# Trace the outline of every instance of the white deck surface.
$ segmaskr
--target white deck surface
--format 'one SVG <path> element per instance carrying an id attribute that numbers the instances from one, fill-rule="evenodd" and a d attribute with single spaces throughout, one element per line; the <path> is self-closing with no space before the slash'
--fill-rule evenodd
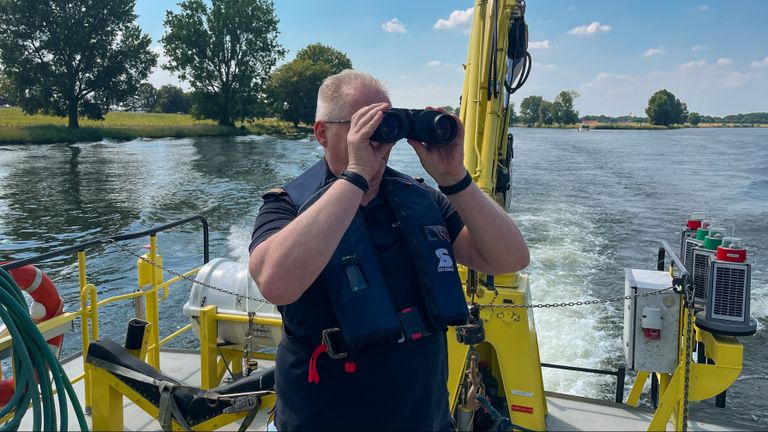
<path id="1" fill-rule="evenodd" d="M 548 429 L 554 431 L 609 431 L 626 430 L 637 431 L 646 430 L 653 416 L 652 411 L 642 408 L 635 408 L 624 405 L 560 394 L 548 393 L 547 398 L 549 414 L 547 418 Z M 199 356 L 195 352 L 186 352 L 162 351 L 161 356 L 161 371 L 188 385 L 200 386 Z M 129 431 L 156 431 L 161 429 L 159 423 L 127 399 L 124 399 L 124 430 Z M 729 427 L 690 421 L 688 430 L 699 431 L 745 430 L 743 425 Z M 68 377 L 74 377 L 82 373 L 82 357 L 76 357 L 63 364 Z M 266 430 L 267 413 L 260 413 L 248 430 Z M 30 409 L 19 430 L 32 430 L 32 415 Z M 70 408 L 69 430 L 79 430 L 74 413 Z M 83 396 L 83 382 L 73 385 L 81 401 Z M 239 424 L 234 423 L 219 430 L 238 430 Z M 260 367 L 270 367 L 272 362 L 260 361 Z M 674 430 L 671 421 L 666 430 Z M 91 421 L 90 416 L 86 416 L 90 427 Z"/>

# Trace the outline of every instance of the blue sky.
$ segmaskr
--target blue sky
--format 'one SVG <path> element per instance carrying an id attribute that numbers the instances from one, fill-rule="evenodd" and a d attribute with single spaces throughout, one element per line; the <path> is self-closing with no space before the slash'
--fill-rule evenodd
<path id="1" fill-rule="evenodd" d="M 764 23 L 768 13 L 768 0 L 700 1 L 528 0 L 527 16 L 534 66 L 529 82 L 512 97 L 517 106 L 526 95 L 540 95 L 551 101 L 560 90 L 577 90 L 576 107 L 582 114 L 643 115 L 648 98 L 656 90 L 666 88 L 688 104 L 689 110 L 711 115 L 721 115 L 768 110 L 768 26 Z M 466 60 L 473 1 L 460 0 L 356 0 L 276 0 L 275 5 L 279 21 L 279 42 L 289 51 L 286 60 L 291 60 L 301 48 L 318 41 L 347 53 L 356 69 L 364 70 L 383 80 L 389 87 L 394 105 L 420 108 L 426 105 L 457 105 L 464 76 L 461 66 Z M 153 37 L 155 49 L 160 53 L 164 10 L 178 8 L 175 1 L 136 0 L 140 26 Z M 180 82 L 166 72 L 157 69 L 149 80 L 156 85 Z"/>

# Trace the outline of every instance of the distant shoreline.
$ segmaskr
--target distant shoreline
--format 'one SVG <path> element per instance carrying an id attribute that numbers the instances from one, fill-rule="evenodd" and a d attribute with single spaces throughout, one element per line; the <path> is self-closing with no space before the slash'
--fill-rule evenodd
<path id="1" fill-rule="evenodd" d="M 104 139 L 127 141 L 143 138 L 151 139 L 168 138 L 215 137 L 252 135 L 268 135 L 293 139 L 306 138 L 312 131 L 311 125 L 301 124 L 297 127 L 289 122 L 272 118 L 258 119 L 241 123 L 236 127 L 220 126 L 209 120 L 195 120 L 188 114 L 176 114 L 129 112 L 109 112 L 102 122 L 80 118 L 81 127 L 77 129 L 67 129 L 65 118 L 42 115 L 25 115 L 18 107 L 0 108 L 0 144 L 47 144 L 102 141 Z"/>
<path id="2" fill-rule="evenodd" d="M 603 123 L 591 124 L 586 125 L 591 130 L 664 130 L 687 129 L 703 129 L 724 128 L 728 129 L 735 128 L 768 128 L 768 124 L 747 124 L 725 123 L 702 123 L 698 125 L 674 125 L 668 126 L 656 125 L 652 125 L 645 123 Z M 512 128 L 549 129 L 578 129 L 582 126 L 580 124 L 562 125 L 548 125 L 528 126 L 520 124 L 514 124 Z"/>

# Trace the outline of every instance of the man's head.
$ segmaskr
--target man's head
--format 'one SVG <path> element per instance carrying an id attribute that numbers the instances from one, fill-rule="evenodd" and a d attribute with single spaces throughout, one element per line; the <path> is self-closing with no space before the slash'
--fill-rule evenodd
<path id="1" fill-rule="evenodd" d="M 349 69 L 329 77 L 324 80 L 318 92 L 317 108 L 316 112 L 314 130 L 316 138 L 325 149 L 325 156 L 331 170 L 337 174 L 348 165 L 347 134 L 349 130 L 349 121 L 354 113 L 366 106 L 381 102 L 390 102 L 388 92 L 381 82 L 370 75 L 359 71 Z"/>

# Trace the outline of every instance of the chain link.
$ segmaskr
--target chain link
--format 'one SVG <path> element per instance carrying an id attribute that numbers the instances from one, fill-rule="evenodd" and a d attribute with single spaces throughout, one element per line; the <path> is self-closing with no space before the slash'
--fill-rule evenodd
<path id="1" fill-rule="evenodd" d="M 694 316 L 694 292 L 691 286 L 686 287 L 686 305 L 687 325 L 685 341 L 686 347 L 686 354 L 684 374 L 683 407 L 682 431 L 686 432 L 688 427 L 689 401 L 690 370 L 692 349 L 692 336 Z"/>
<path id="2" fill-rule="evenodd" d="M 631 299 L 651 296 L 663 293 L 672 289 L 675 287 L 667 287 L 662 289 L 642 293 L 619 296 L 602 299 L 577 301 L 550 303 L 526 304 L 482 304 L 476 305 L 481 309 L 505 309 L 512 308 L 527 309 L 546 308 L 569 307 L 603 304 Z"/>
<path id="3" fill-rule="evenodd" d="M 533 304 L 494 304 L 476 305 L 481 309 L 494 309 L 517 308 L 527 309 L 544 308 L 567 307 L 602 304 L 655 295 L 668 291 L 675 287 L 668 287 L 662 289 L 636 294 L 613 297 L 602 299 L 553 303 Z M 269 303 L 266 299 L 244 295 L 231 291 L 203 282 L 199 281 L 175 271 L 166 268 L 142 256 L 131 251 L 111 238 L 110 240 L 112 244 L 122 251 L 147 263 L 160 270 L 171 274 L 179 278 L 208 288 L 222 293 L 239 297 L 252 301 L 265 304 Z"/>
<path id="4" fill-rule="evenodd" d="M 265 304 L 271 304 L 263 298 L 248 296 L 218 287 L 198 280 L 167 268 L 131 251 L 111 238 L 110 240 L 112 244 L 122 251 L 147 263 L 159 270 L 166 272 L 179 278 L 186 281 L 203 286 L 212 290 L 237 297 L 246 299 L 255 302 Z"/>

